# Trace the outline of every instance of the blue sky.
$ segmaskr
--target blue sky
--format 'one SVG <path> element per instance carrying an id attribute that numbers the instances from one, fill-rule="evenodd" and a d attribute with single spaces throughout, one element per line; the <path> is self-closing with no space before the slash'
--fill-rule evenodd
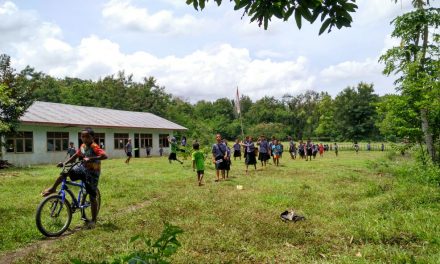
<path id="1" fill-rule="evenodd" d="M 302 29 L 298 30 L 294 21 L 284 22 L 273 20 L 266 31 L 254 23 L 250 23 L 247 17 L 241 18 L 242 13 L 233 10 L 232 4 L 227 0 L 219 7 L 211 0 L 202 13 L 185 4 L 185 0 L 118 0 L 108 1 L 100 0 L 88 1 L 44 0 L 36 1 L 20 0 L 16 1 L 0 1 L 0 52 L 12 56 L 14 68 L 19 70 L 28 65 L 53 76 L 62 78 L 66 76 L 95 80 L 122 70 L 133 75 L 135 80 L 140 81 L 145 77 L 153 76 L 166 91 L 189 101 L 212 100 L 224 97 L 233 98 L 237 86 L 241 92 L 255 100 L 267 95 L 279 98 L 286 93 L 293 95 L 309 90 L 328 91 L 333 97 L 348 86 L 355 86 L 361 81 L 374 84 L 376 92 L 382 95 L 394 92 L 393 76 L 386 77 L 381 74 L 383 66 L 377 62 L 379 56 L 387 49 L 400 42 L 390 37 L 392 29 L 389 21 L 410 9 L 410 0 L 403 0 L 397 4 L 390 0 L 357 0 L 359 10 L 355 15 L 352 27 L 317 36 L 320 24 L 311 25 L 304 23 Z"/>

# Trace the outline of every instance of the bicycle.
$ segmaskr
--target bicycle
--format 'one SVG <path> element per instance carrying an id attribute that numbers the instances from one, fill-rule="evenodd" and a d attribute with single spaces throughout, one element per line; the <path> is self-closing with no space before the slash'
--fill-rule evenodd
<path id="1" fill-rule="evenodd" d="M 91 221 L 91 205 L 90 196 L 87 192 L 83 181 L 77 182 L 69 181 L 66 179 L 73 167 L 82 163 L 81 161 L 69 164 L 63 164 L 61 173 L 65 176 L 62 181 L 61 188 L 59 192 L 48 196 L 43 199 L 37 207 L 36 218 L 36 224 L 39 231 L 44 235 L 48 237 L 54 237 L 62 235 L 69 227 L 72 219 L 72 214 L 80 210 L 81 214 L 81 220 L 87 222 Z M 75 197 L 74 193 L 69 189 L 68 185 L 80 187 L 77 197 Z M 98 212 L 100 208 L 101 200 L 99 189 L 97 189 L 96 199 Z"/>

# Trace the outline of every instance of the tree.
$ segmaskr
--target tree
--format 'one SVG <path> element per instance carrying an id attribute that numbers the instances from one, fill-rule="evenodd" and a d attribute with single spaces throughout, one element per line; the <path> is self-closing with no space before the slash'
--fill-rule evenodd
<path id="1" fill-rule="evenodd" d="M 417 10 L 405 14 L 396 18 L 392 23 L 395 27 L 391 36 L 401 39 L 401 45 L 390 49 L 379 59 L 385 63 L 384 74 L 389 75 L 393 73 L 399 74 L 401 76 L 394 82 L 398 85 L 397 89 L 412 103 L 407 105 L 414 107 L 411 110 L 419 114 L 419 120 L 428 152 L 432 160 L 436 160 L 436 141 L 438 137 L 438 123 L 435 123 L 438 117 L 439 93 L 440 69 L 439 65 L 440 57 L 440 35 L 433 30 L 440 26 L 440 8 L 424 8 L 430 3 L 421 0 L 417 0 L 412 2 Z"/>
<path id="2" fill-rule="evenodd" d="M 336 137 L 336 129 L 334 121 L 334 112 L 335 114 L 334 102 L 329 94 L 325 93 L 322 97 L 317 107 L 319 115 L 319 125 L 315 130 L 316 136 L 323 137 L 332 138 Z"/>
<path id="3" fill-rule="evenodd" d="M 376 112 L 375 105 L 378 101 L 378 95 L 374 94 L 373 84 L 360 83 L 356 88 L 352 87 L 348 87 L 339 93 L 336 97 L 334 101 L 336 111 L 334 113 L 336 128 L 336 130 L 344 139 L 356 141 L 373 137 L 377 134 L 375 124 L 375 120 Z"/>
<path id="4" fill-rule="evenodd" d="M 14 69 L 10 66 L 10 57 L 3 53 L 0 57 L 0 140 L 6 135 L 15 132 L 19 123 L 19 119 L 25 112 L 32 103 L 32 90 L 37 82 L 34 82 L 30 73 L 29 68 L 24 69 L 20 74 L 16 74 Z"/>
<path id="5" fill-rule="evenodd" d="M 234 10 L 243 10 L 243 16 L 247 15 L 251 18 L 251 22 L 256 21 L 260 27 L 262 24 L 266 30 L 270 21 L 274 16 L 287 22 L 293 14 L 299 30 L 301 28 L 303 18 L 310 23 L 314 23 L 319 16 L 322 23 L 319 33 L 320 34 L 327 30 L 330 32 L 333 27 L 339 28 L 351 26 L 352 18 L 350 14 L 354 12 L 357 8 L 354 0 L 234 0 Z M 205 4 L 210 0 L 186 0 L 187 5 L 193 5 L 196 10 L 205 8 Z M 222 3 L 222 0 L 213 0 L 219 5 Z"/>

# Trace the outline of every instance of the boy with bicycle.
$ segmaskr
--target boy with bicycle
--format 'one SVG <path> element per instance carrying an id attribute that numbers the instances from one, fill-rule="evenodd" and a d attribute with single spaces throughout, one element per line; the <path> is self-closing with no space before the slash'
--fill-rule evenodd
<path id="1" fill-rule="evenodd" d="M 82 157 L 84 163 L 74 166 L 68 175 L 72 181 L 81 180 L 85 183 L 85 187 L 90 196 L 91 202 L 92 221 L 88 223 L 88 228 L 94 228 L 96 221 L 98 212 L 98 208 L 96 200 L 96 192 L 100 175 L 101 161 L 108 158 L 105 151 L 100 148 L 99 145 L 94 142 L 94 131 L 88 127 L 81 130 L 81 139 L 83 143 L 78 149 L 76 153 L 63 163 L 60 163 L 56 166 L 62 167 L 67 163 L 71 163 L 75 161 L 77 157 Z M 61 174 L 56 180 L 52 187 L 46 189 L 42 192 L 42 196 L 47 196 L 56 192 L 57 187 L 67 175 Z"/>

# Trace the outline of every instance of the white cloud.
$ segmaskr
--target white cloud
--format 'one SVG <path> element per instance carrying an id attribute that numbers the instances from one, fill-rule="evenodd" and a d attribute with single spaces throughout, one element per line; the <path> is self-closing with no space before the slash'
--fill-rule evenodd
<path id="1" fill-rule="evenodd" d="M 353 87 L 362 82 L 375 84 L 374 85 L 376 93 L 381 95 L 395 92 L 393 82 L 393 78 L 382 75 L 383 66 L 375 59 L 368 58 L 363 61 L 345 61 L 335 65 L 332 65 L 320 71 L 319 76 L 319 83 L 325 85 L 326 90 L 330 92 L 333 96 L 342 89 L 349 86 Z"/>
<path id="2" fill-rule="evenodd" d="M 310 56 L 301 56 L 303 50 L 298 49 L 295 54 L 292 48 L 282 49 L 275 45 L 264 45 L 260 42 L 255 52 L 243 44 L 215 44 L 209 41 L 203 49 L 196 45 L 183 55 L 168 55 L 159 56 L 134 48 L 128 52 L 113 39 L 97 35 L 84 36 L 78 40 L 79 44 L 71 44 L 63 40 L 63 32 L 57 25 L 44 22 L 33 12 L 19 9 L 10 1 L 0 6 L 0 19 L 8 21 L 0 25 L 0 44 L 10 49 L 15 69 L 21 69 L 28 65 L 53 76 L 62 78 L 66 76 L 95 80 L 122 70 L 133 75 L 136 81 L 140 81 L 145 77 L 153 76 L 158 80 L 158 84 L 166 87 L 168 93 L 190 99 L 193 102 L 200 100 L 214 100 L 220 97 L 233 98 L 236 87 L 240 88 L 240 93 L 248 95 L 254 100 L 266 95 L 280 97 L 286 93 L 296 94 L 308 89 L 325 90 L 334 95 L 348 85 L 352 86 L 361 81 L 372 82 L 383 90 L 392 89 L 392 78 L 387 79 L 381 75 L 382 67 L 375 58 L 353 60 L 349 60 L 329 66 L 327 58 L 315 60 Z M 135 8 L 131 15 L 138 16 L 140 22 L 161 12 L 151 15 L 145 10 Z M 259 34 L 264 37 L 275 33 L 262 30 L 253 23 L 252 27 L 262 31 Z M 172 17 L 163 12 L 162 17 L 171 23 L 175 23 Z M 385 47 L 393 45 L 394 41 L 387 37 L 384 42 Z M 111 2 L 125 5 L 129 11 L 132 6 L 127 2 Z M 323 70 L 316 66 L 317 62 L 325 65 Z M 11 31 L 20 32 L 20 34 L 7 34 Z M 3 37 L 6 34 L 10 41 L 5 41 Z M 158 31 L 160 27 L 160 23 L 154 26 Z M 217 27 L 232 25 L 227 23 Z"/>
<path id="3" fill-rule="evenodd" d="M 378 22 L 382 23 L 384 19 L 389 23 L 390 21 L 389 17 L 393 18 L 397 16 L 406 12 L 412 8 L 411 1 L 406 0 L 402 0 L 397 3 L 391 0 L 360 0 L 357 2 L 358 8 L 357 12 L 353 16 L 354 24 L 367 25 L 373 23 Z"/>
<path id="4" fill-rule="evenodd" d="M 204 22 L 199 20 L 189 15 L 184 15 L 180 17 L 175 17 L 172 11 L 162 10 L 152 14 L 145 8 L 137 7 L 131 4 L 131 0 L 112 0 L 106 4 L 102 11 L 102 15 L 108 25 L 113 28 L 122 29 L 133 31 L 150 32 L 165 34 L 187 34 L 191 32 L 196 32 Z"/>

